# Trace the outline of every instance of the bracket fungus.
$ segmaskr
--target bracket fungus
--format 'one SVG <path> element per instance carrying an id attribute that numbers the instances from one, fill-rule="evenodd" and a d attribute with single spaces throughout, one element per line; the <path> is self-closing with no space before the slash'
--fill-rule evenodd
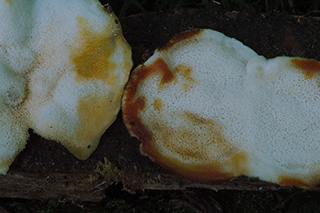
<path id="1" fill-rule="evenodd" d="M 131 49 L 124 38 L 117 18 L 112 12 L 108 11 L 96 0 L 54 0 L 32 0 L 28 1 L 20 0 L 1 0 L 0 5 L 0 128 L 0 173 L 5 174 L 15 157 L 24 147 L 28 139 L 28 131 L 29 127 L 44 138 L 60 142 L 79 159 L 86 159 L 97 147 L 100 137 L 116 118 L 121 106 L 121 97 L 132 66 L 131 55 Z"/>
<path id="2" fill-rule="evenodd" d="M 184 32 L 174 37 L 164 47 L 157 49 L 147 61 L 134 70 L 126 87 L 122 104 L 123 119 L 130 133 L 141 141 L 141 152 L 163 167 L 191 179 L 202 182 L 213 182 L 231 179 L 240 175 L 244 175 L 279 184 L 309 187 L 320 183 L 320 112 L 318 108 L 320 104 L 320 62 L 313 60 L 300 58 L 280 57 L 268 59 L 258 55 L 252 50 L 238 41 L 213 30 L 202 29 Z"/>

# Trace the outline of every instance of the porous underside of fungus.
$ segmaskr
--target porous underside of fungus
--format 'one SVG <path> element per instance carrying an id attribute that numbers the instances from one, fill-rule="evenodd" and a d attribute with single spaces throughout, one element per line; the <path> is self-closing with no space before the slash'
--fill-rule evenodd
<path id="1" fill-rule="evenodd" d="M 242 175 L 257 177 L 263 180 L 281 184 L 308 187 L 319 183 L 320 171 L 319 139 L 320 135 L 320 92 L 319 88 L 320 76 L 320 65 L 318 61 L 300 58 L 280 57 L 268 60 L 262 56 L 258 56 L 255 52 L 238 41 L 213 30 L 194 30 L 181 33 L 173 38 L 163 47 L 156 50 L 153 56 L 133 71 L 123 97 L 123 119 L 130 133 L 141 140 L 141 152 L 162 166 L 196 181 L 211 182 L 226 180 Z"/>
<path id="2" fill-rule="evenodd" d="M 15 157 L 24 147 L 28 138 L 27 128 L 31 128 L 37 133 L 47 139 L 54 140 L 60 142 L 79 159 L 87 159 L 96 148 L 102 134 L 114 121 L 119 111 L 122 93 L 132 65 L 131 56 L 131 49 L 123 37 L 119 22 L 114 14 L 107 10 L 96 0 L 71 0 L 67 1 L 59 0 L 33 0 L 29 1 L 19 0 L 0 1 L 0 137 L 0 173 L 5 174 Z"/>

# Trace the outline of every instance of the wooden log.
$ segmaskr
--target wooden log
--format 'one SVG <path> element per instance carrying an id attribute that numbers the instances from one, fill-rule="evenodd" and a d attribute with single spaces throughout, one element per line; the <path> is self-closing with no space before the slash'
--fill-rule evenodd
<path id="1" fill-rule="evenodd" d="M 69 152 L 58 143 L 46 140 L 32 133 L 25 150 L 20 153 L 10 168 L 9 173 L 5 176 L 0 176 L 0 197 L 35 199 L 47 199 L 93 201 L 99 201 L 105 196 L 104 189 L 115 183 L 122 183 L 125 190 L 133 193 L 137 190 L 182 190 L 188 188 L 205 188 L 215 190 L 268 190 L 291 189 L 291 187 L 280 187 L 279 185 L 263 182 L 256 179 L 241 177 L 231 181 L 212 184 L 202 184 L 190 181 L 171 173 L 160 167 L 139 152 L 139 141 L 129 135 L 122 121 L 121 112 L 116 121 L 104 134 L 97 149 L 87 161 L 81 161 L 72 156 Z M 281 55 L 298 56 L 320 60 L 320 20 L 310 17 L 293 17 L 286 14 L 275 12 L 264 14 L 259 14 L 249 10 L 236 13 L 224 12 L 218 5 L 213 4 L 203 9 L 185 9 L 177 11 L 173 14 L 149 13 L 127 17 L 120 20 L 122 24 L 124 34 L 128 42 L 132 46 L 134 66 L 146 60 L 156 48 L 164 44 L 174 35 L 185 30 L 196 28 L 208 28 L 216 30 L 239 40 L 260 54 L 268 58 Z M 320 190 L 319 186 L 308 190 Z"/>
<path id="2" fill-rule="evenodd" d="M 5 198 L 14 198 L 37 199 L 56 199 L 62 201 L 66 199 L 69 200 L 94 201 L 99 201 L 105 197 L 104 193 L 100 190 L 95 190 L 94 186 L 92 183 L 92 176 L 88 175 L 88 173 L 41 173 L 19 172 L 14 172 L 0 177 L 0 197 Z"/>

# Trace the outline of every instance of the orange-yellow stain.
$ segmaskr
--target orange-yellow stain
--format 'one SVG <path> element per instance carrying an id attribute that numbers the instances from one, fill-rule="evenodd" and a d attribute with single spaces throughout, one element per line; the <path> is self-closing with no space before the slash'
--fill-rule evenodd
<path id="1" fill-rule="evenodd" d="M 76 143 L 70 143 L 66 145 L 70 152 L 74 154 L 78 158 L 83 160 L 89 157 L 91 153 L 95 150 L 99 142 L 100 137 L 104 132 L 107 127 L 113 122 L 114 111 L 110 110 L 110 106 L 105 97 L 86 97 L 78 101 L 78 109 L 77 107 L 78 116 L 82 122 L 80 126 L 77 130 L 77 139 Z"/>
<path id="2" fill-rule="evenodd" d="M 189 120 L 195 125 L 205 124 L 206 125 L 212 125 L 214 122 L 213 121 L 199 116 L 199 115 L 189 112 L 187 112 L 187 111 L 183 113 L 183 117 L 184 117 Z M 216 126 L 220 126 L 220 128 L 219 129 L 223 127 L 217 123 L 213 124 Z M 214 129 L 216 129 L 215 127 Z"/>
<path id="3" fill-rule="evenodd" d="M 201 144 L 197 143 L 196 137 L 199 136 L 195 133 L 184 129 L 177 129 L 173 130 L 167 129 L 162 129 L 161 133 L 162 137 L 161 136 L 160 141 L 163 141 L 163 145 L 171 152 L 175 153 L 178 155 L 182 156 L 187 159 L 192 160 L 200 160 L 203 162 L 207 160 L 208 160 L 208 156 L 206 155 L 206 151 L 201 149 Z M 159 142 L 159 138 L 158 141 Z"/>
<path id="4" fill-rule="evenodd" d="M 187 91 L 190 90 L 192 84 L 195 83 L 199 83 L 193 78 L 192 73 L 193 72 L 192 68 L 181 64 L 182 65 L 178 65 L 174 70 L 174 73 L 182 76 L 186 80 L 184 84 L 183 82 L 183 90 Z"/>
<path id="5" fill-rule="evenodd" d="M 304 59 L 294 58 L 296 59 L 292 59 L 291 62 L 296 68 L 301 69 L 304 73 L 306 78 L 309 79 L 313 77 L 315 73 L 319 73 L 320 71 L 320 62 L 316 61 L 317 60 L 308 59 Z"/>
<path id="6" fill-rule="evenodd" d="M 295 178 L 283 176 L 283 177 L 278 178 L 280 179 L 280 183 L 281 185 L 296 186 L 308 188 L 310 187 L 310 184 L 308 184 L 301 180 L 297 178 Z"/>
<path id="7" fill-rule="evenodd" d="M 14 159 L 14 156 L 13 158 L 9 158 L 5 159 L 0 162 L 0 168 L 4 168 L 5 169 L 9 168 L 9 167 Z"/>
<path id="8" fill-rule="evenodd" d="M 104 81 L 110 85 L 111 85 L 118 80 L 113 71 L 114 71 L 116 65 L 114 61 L 112 61 L 111 56 L 116 44 L 114 36 L 109 36 L 108 29 L 107 27 L 100 32 L 95 32 L 90 26 L 85 18 L 79 16 L 77 19 L 80 30 L 80 35 L 77 41 L 81 44 L 79 48 L 75 49 L 71 57 L 71 59 L 75 67 L 76 71 L 78 75 L 78 80 L 84 80 L 95 79 Z"/>
<path id="9" fill-rule="evenodd" d="M 234 171 L 233 169 L 234 174 L 238 175 L 242 175 L 247 173 L 248 172 L 248 168 L 245 166 L 248 164 L 246 164 L 248 157 L 248 155 L 247 154 L 243 152 L 241 152 L 234 154 L 231 158 L 231 164 L 234 169 Z"/>
<path id="10" fill-rule="evenodd" d="M 158 111 L 160 111 L 163 107 L 163 103 L 161 99 L 157 98 L 154 100 L 154 108 Z"/>
<path id="11" fill-rule="evenodd" d="M 185 65 L 178 65 L 174 70 L 175 73 L 179 73 L 188 81 L 192 82 L 196 82 L 196 81 L 192 76 L 192 70 L 193 72 L 192 68 Z"/>

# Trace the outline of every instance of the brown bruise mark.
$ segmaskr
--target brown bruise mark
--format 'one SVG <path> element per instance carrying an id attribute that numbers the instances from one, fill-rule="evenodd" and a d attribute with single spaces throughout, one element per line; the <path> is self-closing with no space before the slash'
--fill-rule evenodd
<path id="1" fill-rule="evenodd" d="M 305 76 L 307 79 L 311 79 L 316 73 L 320 73 L 320 62 L 319 62 L 315 60 L 310 59 L 306 59 L 294 58 L 296 59 L 292 59 L 291 62 L 295 67 L 303 71 Z"/>
<path id="2" fill-rule="evenodd" d="M 154 104 L 153 104 L 155 109 L 158 111 L 162 111 L 161 110 L 163 107 L 163 103 L 161 99 L 157 98 L 154 100 Z"/>
<path id="3" fill-rule="evenodd" d="M 159 50 L 165 50 L 169 48 L 175 44 L 182 41 L 186 39 L 188 39 L 201 33 L 204 30 L 196 29 L 192 29 L 194 30 L 186 31 L 182 32 L 176 35 L 169 40 L 163 47 L 159 48 Z"/>
<path id="4" fill-rule="evenodd" d="M 92 79 L 101 80 L 105 82 L 110 85 L 113 85 L 117 81 L 119 81 L 113 72 L 116 67 L 115 62 L 111 60 L 111 56 L 115 47 L 116 43 L 114 35 L 109 36 L 109 28 L 105 28 L 100 32 L 95 32 L 90 26 L 88 22 L 85 18 L 81 17 L 77 17 L 78 24 L 80 29 L 80 35 L 78 39 L 78 43 L 80 43 L 80 47 L 73 50 L 71 56 L 71 60 L 75 67 L 77 75 L 77 80 L 81 81 L 86 80 Z"/>
<path id="5" fill-rule="evenodd" d="M 108 3 L 103 5 L 103 9 L 106 13 L 111 14 L 113 14 L 113 10 L 111 6 L 112 5 L 109 5 Z"/>
<path id="6" fill-rule="evenodd" d="M 311 185 L 297 178 L 288 177 L 284 176 L 283 176 L 279 178 L 280 181 L 278 182 L 282 185 L 293 186 L 297 186 L 307 188 L 311 187 Z"/>

